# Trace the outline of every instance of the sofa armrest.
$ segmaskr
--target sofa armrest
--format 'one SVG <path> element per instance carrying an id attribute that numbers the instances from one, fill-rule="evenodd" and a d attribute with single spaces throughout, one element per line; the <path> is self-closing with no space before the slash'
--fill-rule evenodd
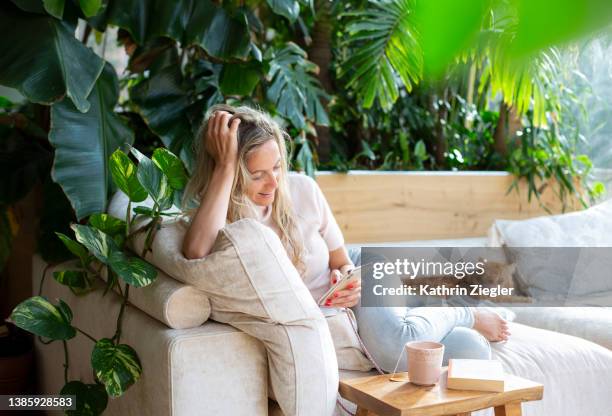
<path id="1" fill-rule="evenodd" d="M 142 377 L 122 397 L 109 399 L 106 415 L 165 415 L 184 416 L 196 414 L 222 414 L 241 415 L 268 414 L 268 394 L 267 357 L 262 343 L 254 338 L 229 326 L 210 321 L 196 328 L 184 329 L 171 329 L 134 307 L 128 307 L 124 314 L 121 342 L 129 345 L 137 351 L 143 367 Z M 71 307 L 74 316 L 72 324 L 96 338 L 113 337 L 121 299 L 117 294 L 110 292 L 104 297 L 100 289 L 82 296 L 76 296 L 66 287 L 59 284 L 48 277 L 43 284 L 43 295 L 55 302 L 55 298 L 61 298 Z M 45 393 L 58 393 L 63 385 L 63 350 L 60 341 L 45 345 L 37 341 L 36 346 L 41 390 Z M 91 353 L 94 343 L 80 333 L 68 342 L 69 360 L 69 380 L 79 379 L 85 382 L 92 382 Z M 34 267 L 34 286 L 37 290 L 40 271 Z"/>
<path id="2" fill-rule="evenodd" d="M 209 318 L 211 311 L 210 301 L 206 294 L 194 287 L 173 279 L 161 270 L 157 269 L 157 276 L 154 282 L 145 287 L 132 289 L 129 298 L 130 304 L 171 328 L 178 329 L 191 328 L 200 326 Z M 39 255 L 34 255 L 32 262 L 33 284 L 34 290 L 38 290 L 40 280 L 47 265 Z M 52 280 L 53 271 L 79 268 L 77 260 L 72 260 L 50 267 L 45 273 L 46 279 Z M 93 284 L 95 288 L 104 287 L 105 283 L 100 279 L 94 279 Z M 102 267 L 101 272 L 102 278 L 106 281 L 106 268 Z M 123 291 L 125 285 L 120 278 L 119 283 Z M 100 263 L 95 262 L 97 270 Z"/>

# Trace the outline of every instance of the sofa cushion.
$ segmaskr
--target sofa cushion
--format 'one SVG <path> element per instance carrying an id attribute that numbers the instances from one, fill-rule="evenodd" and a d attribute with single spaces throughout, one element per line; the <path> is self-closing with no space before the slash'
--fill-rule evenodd
<path id="1" fill-rule="evenodd" d="M 211 311 L 210 303 L 206 295 L 193 287 L 171 278 L 158 269 L 158 276 L 152 284 L 141 288 L 134 288 L 130 291 L 129 300 L 130 304 L 173 329 L 191 328 L 199 326 L 207 320 Z M 76 261 L 68 261 L 52 267 L 46 273 L 46 277 L 51 280 L 54 271 L 78 268 Z M 44 263 L 38 254 L 32 258 L 34 266 Z M 102 280 L 96 279 L 98 283 L 94 283 L 94 288 L 103 290 L 104 284 Z"/>
<path id="2" fill-rule="evenodd" d="M 612 291 L 612 280 L 607 278 L 607 272 L 612 266 L 612 258 L 609 254 L 612 246 L 612 234 L 606 231 L 612 229 L 612 199 L 582 211 L 559 215 L 539 217 L 520 221 L 496 220 L 489 231 L 488 246 L 503 246 L 508 260 L 517 264 L 516 285 L 523 291 L 540 299 L 561 300 L 566 296 L 581 297 Z"/>
<path id="3" fill-rule="evenodd" d="M 375 367 L 373 363 L 365 356 L 355 331 L 358 327 L 353 311 L 347 308 L 341 308 L 335 313 L 325 317 L 330 331 L 336 352 L 339 370 L 368 371 Z"/>
<path id="4" fill-rule="evenodd" d="M 542 216 L 525 220 L 507 220 L 499 219 L 495 221 L 489 230 L 487 245 L 494 247 L 506 246 L 513 247 L 612 247 L 612 233 L 604 231 L 612 229 L 612 198 L 585 210 L 560 215 Z"/>
<path id="5" fill-rule="evenodd" d="M 181 251 L 183 236 L 190 225 L 186 217 L 181 217 L 162 223 L 152 243 L 151 251 L 144 255 L 146 259 L 173 277 L 196 287 L 208 295 L 212 306 L 211 319 L 229 324 L 260 340 L 266 348 L 269 362 L 270 382 L 273 392 L 285 414 L 299 414 L 310 411 L 314 414 L 327 414 L 332 412 L 336 401 L 338 377 L 337 361 L 331 336 L 324 317 L 288 256 L 279 238 L 273 230 L 253 219 L 243 219 L 227 225 L 220 230 L 210 254 L 200 259 L 186 259 Z M 139 234 L 133 240 L 133 247 L 136 252 L 142 252 L 145 235 Z"/>

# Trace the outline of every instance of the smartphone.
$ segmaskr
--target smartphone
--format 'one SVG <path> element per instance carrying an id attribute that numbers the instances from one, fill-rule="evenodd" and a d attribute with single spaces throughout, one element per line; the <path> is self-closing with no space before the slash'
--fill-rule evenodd
<path id="1" fill-rule="evenodd" d="M 328 298 L 332 296 L 337 292 L 345 289 L 349 284 L 361 281 L 361 270 L 363 266 L 358 266 L 339 278 L 335 285 L 332 286 L 318 301 L 318 305 L 323 306 Z"/>

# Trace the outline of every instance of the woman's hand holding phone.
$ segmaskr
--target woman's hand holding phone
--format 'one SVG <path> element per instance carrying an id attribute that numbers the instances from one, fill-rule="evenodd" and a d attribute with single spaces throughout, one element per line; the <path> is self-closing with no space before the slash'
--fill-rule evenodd
<path id="1" fill-rule="evenodd" d="M 345 289 L 337 291 L 325 301 L 324 306 L 329 307 L 352 307 L 358 304 L 361 296 L 361 279 L 355 279 L 355 281 L 349 283 Z M 332 286 L 337 283 L 342 276 L 342 273 L 337 268 L 330 271 L 330 282 Z"/>

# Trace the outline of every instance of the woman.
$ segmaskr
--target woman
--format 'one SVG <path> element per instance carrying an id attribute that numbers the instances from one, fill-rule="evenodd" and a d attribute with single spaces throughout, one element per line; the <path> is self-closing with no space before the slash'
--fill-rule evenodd
<path id="1" fill-rule="evenodd" d="M 316 301 L 343 274 L 360 262 L 359 250 L 347 252 L 342 234 L 318 185 L 309 177 L 288 172 L 287 152 L 284 142 L 287 136 L 267 114 L 247 107 L 234 108 L 224 105 L 211 108 L 211 115 L 203 125 L 196 147 L 197 166 L 185 192 L 185 205 L 195 202 L 197 207 L 188 212 L 191 218 L 191 225 L 184 238 L 183 255 L 191 259 L 204 257 L 210 253 L 218 233 L 225 225 L 243 218 L 256 218 L 277 233 L 288 255 Z M 406 341 L 424 339 L 443 342 L 447 347 L 445 357 L 488 358 L 490 353 L 489 341 L 505 340 L 509 335 L 506 322 L 495 313 L 467 308 L 356 308 L 360 332 L 375 361 L 386 371 L 392 371 Z M 357 284 L 326 300 L 327 308 L 351 308 L 359 305 L 361 286 Z"/>

